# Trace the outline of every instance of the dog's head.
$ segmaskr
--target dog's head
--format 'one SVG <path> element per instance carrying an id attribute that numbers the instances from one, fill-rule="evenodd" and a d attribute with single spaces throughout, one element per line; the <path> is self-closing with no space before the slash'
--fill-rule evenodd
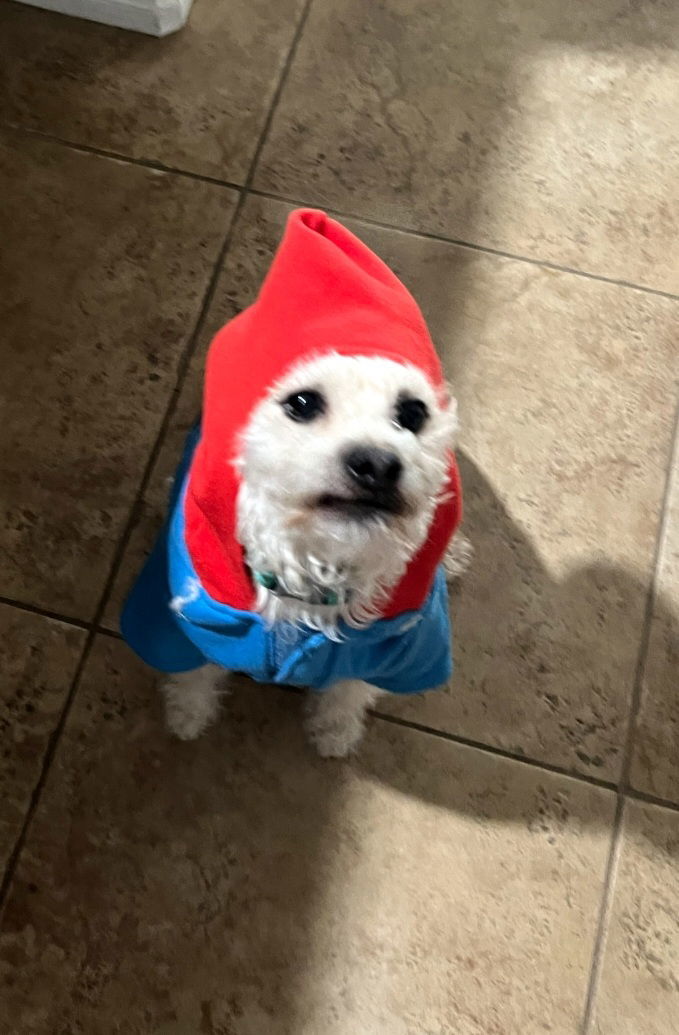
<path id="1" fill-rule="evenodd" d="M 424 540 L 445 483 L 456 426 L 455 403 L 441 400 L 420 369 L 380 357 L 342 356 L 332 352 L 296 366 L 258 405 L 243 435 L 239 466 L 242 484 L 239 502 L 239 532 L 249 556 L 256 556 L 256 564 L 309 567 L 309 561 L 334 570 L 352 568 L 373 584 L 392 583 Z"/>

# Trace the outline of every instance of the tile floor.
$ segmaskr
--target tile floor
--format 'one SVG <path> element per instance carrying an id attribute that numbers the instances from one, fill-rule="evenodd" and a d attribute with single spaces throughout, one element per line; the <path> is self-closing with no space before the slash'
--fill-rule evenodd
<path id="1" fill-rule="evenodd" d="M 0 1031 L 21 1035 L 676 1035 L 679 1012 L 679 465 L 674 441 L 679 363 L 679 10 L 673 0 L 544 1 L 384 0 L 197 0 L 185 31 L 160 41 L 4 2 L 0 3 L 0 235 L 2 301 L 0 545 L 1 852 L 5 871 L 0 949 Z M 154 534 L 182 436 L 198 408 L 202 359 L 212 331 L 252 299 L 292 203 L 324 205 L 337 213 L 393 266 L 421 301 L 460 401 L 468 530 L 477 550 L 475 566 L 452 602 L 458 665 L 446 691 L 383 705 L 357 758 L 321 763 L 302 742 L 299 697 L 235 680 L 220 723 L 198 744 L 173 743 L 164 732 L 152 679 L 115 635 L 120 600 Z"/>

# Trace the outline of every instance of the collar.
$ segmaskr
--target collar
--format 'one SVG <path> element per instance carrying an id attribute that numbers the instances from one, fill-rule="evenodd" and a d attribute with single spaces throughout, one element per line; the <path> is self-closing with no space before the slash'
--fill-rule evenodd
<path id="1" fill-rule="evenodd" d="M 252 576 L 255 583 L 277 596 L 300 601 L 313 605 L 340 606 L 348 601 L 352 592 L 344 587 L 333 589 L 309 580 L 306 591 L 301 593 L 294 593 L 284 586 L 274 572 L 253 570 Z"/>

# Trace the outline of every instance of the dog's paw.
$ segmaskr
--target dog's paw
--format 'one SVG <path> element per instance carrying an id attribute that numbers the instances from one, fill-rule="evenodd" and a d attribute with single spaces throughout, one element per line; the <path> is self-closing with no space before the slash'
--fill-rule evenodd
<path id="1" fill-rule="evenodd" d="M 168 728 L 177 737 L 182 740 L 192 740 L 200 736 L 215 719 L 219 708 L 219 691 L 216 677 L 212 670 L 206 669 L 174 676 L 167 679 L 161 688 L 165 701 L 165 715 Z"/>
<path id="2" fill-rule="evenodd" d="M 314 746 L 318 754 L 324 758 L 345 758 L 356 750 L 362 738 L 364 730 L 363 718 L 332 715 L 315 714 L 308 717 L 305 726 L 308 741 Z"/>
<path id="3" fill-rule="evenodd" d="M 175 702 L 167 702 L 165 711 L 166 724 L 171 733 L 181 740 L 189 741 L 197 738 L 205 731 L 212 721 L 213 715 L 198 714 L 194 711 L 190 710 Z"/>
<path id="4" fill-rule="evenodd" d="M 460 578 L 469 567 L 473 559 L 474 553 L 473 546 L 467 537 L 458 532 L 451 541 L 443 559 L 443 565 L 447 581 L 452 582 Z"/>

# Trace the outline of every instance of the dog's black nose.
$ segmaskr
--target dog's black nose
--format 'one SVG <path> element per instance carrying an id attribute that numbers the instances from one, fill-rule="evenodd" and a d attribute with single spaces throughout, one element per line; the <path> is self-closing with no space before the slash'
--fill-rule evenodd
<path id="1" fill-rule="evenodd" d="M 376 494 L 384 493 L 392 491 L 396 488 L 402 472 L 402 462 L 396 454 L 388 450 L 370 446 L 354 446 L 344 455 L 344 468 L 349 477 L 356 486 L 365 491 Z"/>

